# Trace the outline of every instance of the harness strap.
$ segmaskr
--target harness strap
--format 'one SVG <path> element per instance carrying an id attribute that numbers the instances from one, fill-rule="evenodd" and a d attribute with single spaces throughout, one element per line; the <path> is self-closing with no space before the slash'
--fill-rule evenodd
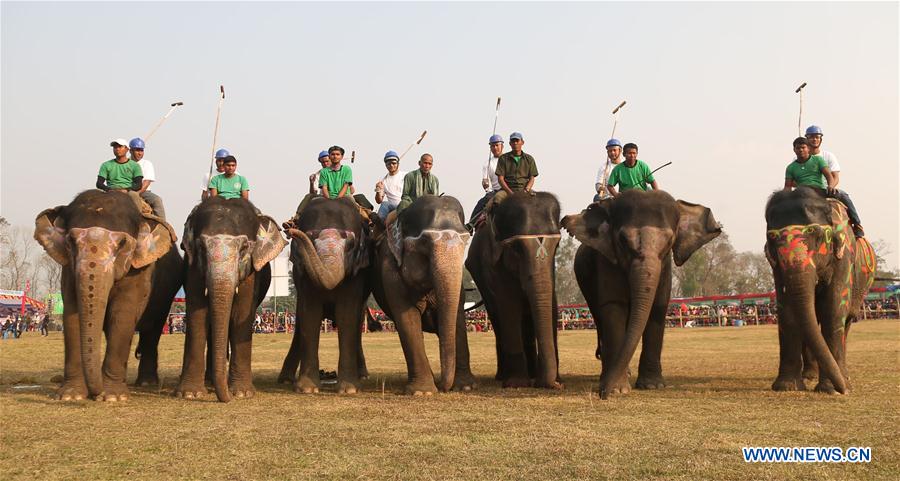
<path id="1" fill-rule="evenodd" d="M 501 246 L 505 246 L 514 241 L 524 239 L 534 239 L 538 246 L 535 258 L 538 259 L 545 259 L 550 256 L 544 244 L 544 240 L 547 238 L 561 238 L 561 234 L 544 234 L 540 235 L 532 234 L 527 234 L 525 235 L 519 235 L 511 237 L 500 242 Z"/>

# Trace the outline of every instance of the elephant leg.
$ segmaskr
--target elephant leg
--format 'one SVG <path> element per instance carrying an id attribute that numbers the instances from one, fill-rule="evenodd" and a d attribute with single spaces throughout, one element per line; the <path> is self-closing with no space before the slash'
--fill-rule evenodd
<path id="1" fill-rule="evenodd" d="M 395 323 L 407 365 L 408 373 L 408 378 L 405 390 L 406 394 L 421 395 L 430 395 L 437 392 L 433 373 L 425 351 L 420 312 L 414 306 L 401 302 L 397 302 L 401 306 L 392 306 L 392 312 L 396 313 Z"/>
<path id="2" fill-rule="evenodd" d="M 103 377 L 103 388 L 102 401 L 125 401 L 128 397 L 128 388 L 126 382 L 127 366 L 132 340 L 137 322 L 139 313 L 145 307 L 136 305 L 134 295 L 142 282 L 138 279 L 126 278 L 120 281 L 110 302 L 104 327 L 107 343 L 102 369 Z M 149 278 L 143 282 L 149 283 Z"/>
<path id="3" fill-rule="evenodd" d="M 534 324 L 531 314 L 527 309 L 523 311 L 523 319 L 520 327 L 521 331 L 522 351 L 524 353 L 527 373 L 533 385 L 535 379 L 539 377 L 538 350 Z"/>
<path id="4" fill-rule="evenodd" d="M 249 398 L 255 395 L 251 366 L 252 354 L 252 325 L 255 313 L 254 285 L 258 274 L 252 274 L 240 283 L 232 308 L 231 324 L 229 330 L 229 342 L 231 349 L 231 357 L 229 365 L 229 377 L 228 386 L 233 396 L 237 398 Z"/>
<path id="5" fill-rule="evenodd" d="M 299 393 L 311 394 L 319 392 L 320 383 L 318 350 L 320 331 L 324 314 L 323 305 L 316 299 L 309 299 L 315 296 L 310 293 L 302 293 L 303 297 L 300 303 L 303 307 L 298 313 L 297 325 L 295 335 L 300 337 L 300 372 L 294 384 L 294 390 Z"/>
<path id="6" fill-rule="evenodd" d="M 161 337 L 161 328 L 157 329 L 155 325 L 139 330 L 138 346 L 135 354 L 138 359 L 138 373 L 135 381 L 135 385 L 144 387 L 148 386 L 159 385 L 158 368 L 158 344 Z"/>
<path id="7" fill-rule="evenodd" d="M 202 294 L 203 286 L 196 286 L 192 283 L 186 283 L 187 306 L 186 328 L 182 370 L 179 383 L 174 392 L 175 396 L 189 399 L 200 398 L 208 393 L 204 381 L 207 362 L 206 349 L 208 337 L 207 319 L 209 314 L 207 299 Z"/>
<path id="8" fill-rule="evenodd" d="M 804 380 L 813 381 L 817 379 L 819 370 L 818 362 L 815 357 L 812 351 L 806 343 L 802 343 L 802 376 Z"/>
<path id="9" fill-rule="evenodd" d="M 629 311 L 626 303 L 606 303 L 599 308 L 599 318 L 595 320 L 602 336 L 601 341 L 603 347 L 602 354 L 602 365 L 600 383 L 603 384 L 605 378 L 624 347 L 625 332 Z M 611 384 L 610 394 L 624 394 L 630 392 L 630 385 L 626 374 L 623 378 Z"/>
<path id="10" fill-rule="evenodd" d="M 292 339 L 291 345 L 283 363 L 280 373 L 277 379 L 277 383 L 292 384 L 296 381 L 297 374 L 297 370 L 299 366 L 301 353 L 301 344 L 302 340 L 297 327 L 298 323 L 295 327 Z M 299 304 L 295 309 L 295 312 L 300 312 Z"/>
<path id="11" fill-rule="evenodd" d="M 639 362 L 638 375 L 635 384 L 635 389 L 660 389 L 666 386 L 661 369 L 661 354 L 665 329 L 666 304 L 663 305 L 655 305 L 651 310 L 648 321 L 642 339 L 642 349 Z"/>
<path id="12" fill-rule="evenodd" d="M 74 283 L 68 267 L 64 267 L 61 278 L 61 289 L 64 294 L 63 320 L 64 332 L 64 379 L 63 383 L 54 396 L 56 399 L 65 401 L 87 399 L 88 391 L 83 371 L 80 344 L 80 325 Z"/>
<path id="13" fill-rule="evenodd" d="M 778 375 L 772 385 L 772 389 L 776 391 L 793 391 L 806 389 L 802 373 L 803 368 L 802 359 L 803 346 L 801 329 L 796 323 L 790 309 L 782 308 L 779 302 L 778 321 L 779 351 L 779 370 Z M 776 284 L 776 293 L 779 290 Z"/>
<path id="14" fill-rule="evenodd" d="M 360 380 L 364 380 L 369 378 L 369 375 L 362 345 L 362 335 L 360 335 L 359 340 L 357 362 L 357 368 L 358 376 Z M 368 322 L 364 315 L 363 322 Z"/>
<path id="15" fill-rule="evenodd" d="M 343 394 L 355 394 L 361 390 L 359 375 L 358 350 L 361 346 L 362 306 L 357 302 L 338 302 L 335 307 L 335 316 L 338 327 L 339 358 L 337 371 L 338 377 L 337 392 Z"/>
<path id="16" fill-rule="evenodd" d="M 819 320 L 823 337 L 831 353 L 838 365 L 844 378 L 848 379 L 844 349 L 844 324 L 846 308 L 841 309 L 841 298 L 839 293 L 844 287 L 832 286 L 816 299 L 816 316 Z M 835 395 L 836 389 L 820 365 L 819 381 L 815 388 L 816 391 Z"/>
<path id="17" fill-rule="evenodd" d="M 475 379 L 470 367 L 470 354 L 468 346 L 466 325 L 464 307 L 464 300 L 465 298 L 464 293 L 460 297 L 460 301 L 458 311 L 456 331 L 456 368 L 454 380 L 453 390 L 464 391 L 471 391 L 475 386 Z"/>
<path id="18" fill-rule="evenodd" d="M 499 314 L 498 324 L 503 326 L 502 335 L 497 334 L 500 342 L 500 363 L 503 367 L 503 374 L 502 387 L 507 388 L 530 387 L 531 383 L 528 367 L 528 362 L 524 349 L 522 320 L 525 316 L 524 301 L 517 298 L 510 298 Z"/>

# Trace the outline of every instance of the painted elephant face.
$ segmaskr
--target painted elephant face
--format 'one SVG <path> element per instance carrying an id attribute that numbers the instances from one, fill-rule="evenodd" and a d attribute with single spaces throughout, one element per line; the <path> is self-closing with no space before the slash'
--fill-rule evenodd
<path id="1" fill-rule="evenodd" d="M 768 203 L 766 213 L 767 225 L 766 256 L 773 268 L 778 268 L 784 272 L 823 269 L 830 267 L 834 259 L 842 259 L 848 251 L 853 256 L 855 242 L 852 236 L 846 211 L 835 201 L 823 205 L 820 198 L 805 195 L 801 192 L 793 196 L 800 199 L 801 205 L 791 201 L 779 202 L 783 196 L 776 196 Z"/>
<path id="2" fill-rule="evenodd" d="M 719 235 L 722 230 L 709 209 L 704 206 L 674 199 L 663 191 L 645 192 L 627 191 L 617 198 L 593 204 L 580 214 L 567 216 L 562 220 L 564 228 L 581 242 L 597 250 L 610 262 L 627 268 L 636 260 L 661 260 L 671 252 L 676 265 L 682 265 L 698 249 Z"/>
<path id="3" fill-rule="evenodd" d="M 349 199 L 330 199 L 318 198 L 310 201 L 297 222 L 297 228 L 288 231 L 293 240 L 291 244 L 291 258 L 296 266 L 301 266 L 308 277 L 316 284 L 326 290 L 334 289 L 346 279 L 352 277 L 369 264 L 370 246 L 369 226 L 360 214 L 357 206 Z"/>

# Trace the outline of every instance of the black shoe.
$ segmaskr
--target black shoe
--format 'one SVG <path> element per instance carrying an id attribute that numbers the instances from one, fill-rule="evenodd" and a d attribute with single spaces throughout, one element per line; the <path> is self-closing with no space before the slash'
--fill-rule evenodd
<path id="1" fill-rule="evenodd" d="M 857 238 L 863 238 L 865 234 L 863 229 L 861 225 L 855 225 L 851 228 L 853 228 L 854 233 Z"/>
<path id="2" fill-rule="evenodd" d="M 466 230 L 468 231 L 470 235 L 474 235 L 474 230 L 475 230 L 474 226 L 470 223 L 466 223 L 465 226 Z"/>

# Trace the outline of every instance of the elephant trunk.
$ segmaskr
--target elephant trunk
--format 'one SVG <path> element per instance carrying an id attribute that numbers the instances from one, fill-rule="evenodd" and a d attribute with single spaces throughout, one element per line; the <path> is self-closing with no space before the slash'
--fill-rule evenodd
<path id="1" fill-rule="evenodd" d="M 80 337 L 80 346 L 83 372 L 89 393 L 93 397 L 102 396 L 104 389 L 101 362 L 101 340 L 108 299 L 114 280 L 113 272 L 102 272 L 97 267 L 97 263 L 89 262 L 93 267 L 83 266 L 77 270 L 77 284 Z"/>
<path id="2" fill-rule="evenodd" d="M 835 389 L 842 394 L 846 394 L 848 390 L 847 384 L 842 372 L 828 346 L 819 327 L 815 310 L 815 272 L 811 269 L 804 274 L 797 273 L 788 275 L 785 284 L 786 297 L 791 300 L 787 304 L 789 309 L 792 309 L 794 318 L 802 331 L 804 340 L 812 351 L 826 377 L 831 380 Z"/>
<path id="3" fill-rule="evenodd" d="M 527 291 L 533 290 L 528 297 L 530 310 L 538 349 L 538 370 L 536 384 L 542 387 L 558 387 L 558 368 L 556 346 L 554 335 L 555 324 L 553 320 L 553 296 L 554 288 L 552 276 L 553 259 L 549 258 L 542 260 L 534 260 L 535 264 L 531 273 L 530 285 L 526 286 Z"/>
<path id="4" fill-rule="evenodd" d="M 456 331 L 459 313 L 459 306 L 462 289 L 463 265 L 463 255 L 466 243 L 458 233 L 446 231 L 433 239 L 433 251 L 430 257 L 430 265 L 432 276 L 432 283 L 436 301 L 441 371 L 441 376 L 438 388 L 442 391 L 449 391 L 453 386 L 455 380 L 456 364 Z"/>
<path id="5" fill-rule="evenodd" d="M 209 347 L 212 353 L 212 367 L 214 388 L 219 401 L 228 403 L 231 399 L 228 385 L 226 359 L 226 354 L 234 295 L 237 284 L 236 280 L 226 275 L 217 275 L 208 273 L 206 282 L 208 294 L 210 327 L 212 345 Z"/>
<path id="6" fill-rule="evenodd" d="M 662 264 L 660 260 L 654 256 L 649 256 L 642 259 L 637 259 L 633 261 L 628 273 L 631 296 L 628 321 L 624 340 L 618 355 L 610 368 L 601 381 L 600 390 L 601 399 L 606 399 L 613 389 L 626 374 L 627 368 L 646 327 L 658 286 Z"/>
<path id="7" fill-rule="evenodd" d="M 345 271 L 344 260 L 343 242 L 338 243 L 333 239 L 323 239 L 323 243 L 327 243 L 326 248 L 321 249 L 325 255 L 326 263 L 320 256 L 320 252 L 307 235 L 302 231 L 293 229 L 289 232 L 298 244 L 297 250 L 304 269 L 316 284 L 327 291 L 333 289 L 343 281 Z"/>

